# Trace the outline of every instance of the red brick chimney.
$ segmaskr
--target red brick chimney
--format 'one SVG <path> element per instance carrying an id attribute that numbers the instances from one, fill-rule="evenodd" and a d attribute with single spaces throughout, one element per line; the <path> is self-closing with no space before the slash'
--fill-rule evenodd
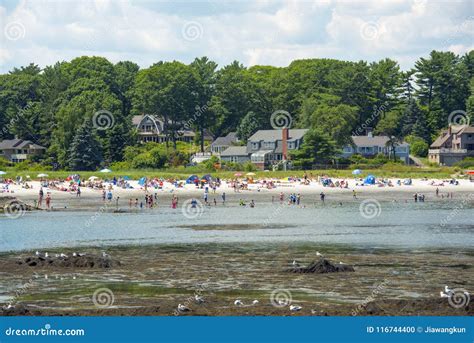
<path id="1" fill-rule="evenodd" d="M 288 148 L 287 143 L 289 136 L 289 129 L 287 128 L 283 128 L 282 131 L 282 158 L 283 160 L 287 160 L 287 152 Z"/>

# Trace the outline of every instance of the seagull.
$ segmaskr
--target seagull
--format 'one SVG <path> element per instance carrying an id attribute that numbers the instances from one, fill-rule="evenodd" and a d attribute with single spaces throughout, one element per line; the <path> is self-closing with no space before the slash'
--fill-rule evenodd
<path id="1" fill-rule="evenodd" d="M 58 258 L 59 258 L 60 255 L 59 254 L 55 254 L 55 257 Z"/>
<path id="2" fill-rule="evenodd" d="M 44 255 L 45 258 L 48 258 L 49 256 L 50 255 L 46 252 Z"/>
<path id="3" fill-rule="evenodd" d="M 76 276 L 73 276 L 73 280 L 77 279 L 76 278 Z"/>
<path id="4" fill-rule="evenodd" d="M 446 284 L 444 290 L 444 291 L 447 295 L 448 294 L 452 293 L 452 291 Z"/>
<path id="5" fill-rule="evenodd" d="M 303 308 L 301 306 L 295 305 L 291 305 L 290 307 L 290 311 L 299 311 Z"/>
<path id="6" fill-rule="evenodd" d="M 318 250 L 316 253 L 317 256 L 323 256 Z"/>
<path id="7" fill-rule="evenodd" d="M 345 264 L 344 263 L 340 261 L 339 264 L 341 265 Z"/>
<path id="8" fill-rule="evenodd" d="M 283 300 L 278 300 L 278 304 L 281 306 L 285 306 L 288 305 L 287 301 Z"/>
<path id="9" fill-rule="evenodd" d="M 11 308 L 15 308 L 14 307 L 11 303 L 9 304 L 5 307 L 3 308 L 7 310 Z"/>
<path id="10" fill-rule="evenodd" d="M 40 256 L 40 252 L 38 251 L 36 251 L 35 255 L 38 256 Z"/>
<path id="11" fill-rule="evenodd" d="M 255 305 L 259 303 L 259 301 L 257 300 L 253 300 L 252 304 Z"/>
<path id="12" fill-rule="evenodd" d="M 195 302 L 199 304 L 200 304 L 204 303 L 204 299 L 203 297 L 198 295 L 197 293 L 195 296 Z"/>
<path id="13" fill-rule="evenodd" d="M 234 305 L 238 306 L 242 306 L 244 305 L 242 301 L 239 299 L 238 299 L 234 301 Z"/>
<path id="14" fill-rule="evenodd" d="M 64 258 L 68 258 L 68 256 L 66 254 L 62 253 L 61 252 L 60 257 Z"/>
<path id="15" fill-rule="evenodd" d="M 107 258 L 111 256 L 109 255 L 108 255 L 104 250 L 102 253 L 102 257 L 105 258 Z"/>
<path id="16" fill-rule="evenodd" d="M 78 253 L 77 256 L 80 257 L 86 256 L 85 255 L 85 253 Z"/>
<path id="17" fill-rule="evenodd" d="M 48 275 L 46 273 L 44 276 L 45 279 L 48 279 Z"/>
<path id="18" fill-rule="evenodd" d="M 299 264 L 295 261 L 297 260 L 293 260 L 292 264 L 294 268 L 295 267 L 299 267 Z"/>
<path id="19" fill-rule="evenodd" d="M 75 252 L 73 252 L 72 256 L 75 257 L 77 257 L 77 253 Z"/>
<path id="20" fill-rule="evenodd" d="M 442 291 L 440 291 L 440 297 L 443 298 L 449 298 L 449 295 L 445 293 Z"/>
<path id="21" fill-rule="evenodd" d="M 189 308 L 184 305 L 180 304 L 178 304 L 178 311 L 181 312 L 189 312 L 190 310 Z"/>

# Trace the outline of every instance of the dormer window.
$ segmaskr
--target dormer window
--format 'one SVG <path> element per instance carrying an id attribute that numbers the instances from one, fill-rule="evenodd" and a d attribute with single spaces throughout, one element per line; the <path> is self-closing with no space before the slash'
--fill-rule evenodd
<path id="1" fill-rule="evenodd" d="M 252 144 L 252 149 L 255 150 L 259 149 L 259 144 L 260 146 L 259 142 L 254 142 L 250 143 Z"/>

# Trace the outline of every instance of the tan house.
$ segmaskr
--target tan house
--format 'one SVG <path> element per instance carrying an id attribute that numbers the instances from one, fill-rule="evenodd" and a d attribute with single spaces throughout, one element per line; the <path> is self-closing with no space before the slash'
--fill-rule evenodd
<path id="1" fill-rule="evenodd" d="M 429 161 L 443 165 L 450 166 L 458 162 L 467 157 L 474 157 L 474 127 L 467 125 L 458 125 L 460 126 L 450 125 L 447 130 L 442 131 L 441 135 L 431 144 L 428 155 Z"/>
<path id="2" fill-rule="evenodd" d="M 13 163 L 22 162 L 36 155 L 40 155 L 47 151 L 45 147 L 38 145 L 28 140 L 16 139 L 10 140 L 4 140 L 0 142 L 0 158 L 4 158 Z"/>

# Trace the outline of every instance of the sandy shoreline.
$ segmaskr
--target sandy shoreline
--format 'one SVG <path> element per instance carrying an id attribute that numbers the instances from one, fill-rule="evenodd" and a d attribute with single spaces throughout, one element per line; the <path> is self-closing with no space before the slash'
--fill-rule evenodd
<path id="1" fill-rule="evenodd" d="M 209 202 L 213 203 L 214 197 L 219 204 L 222 200 L 222 193 L 226 192 L 226 199 L 228 203 L 236 203 L 241 198 L 245 200 L 254 199 L 265 202 L 278 201 L 280 193 L 284 193 L 285 199 L 292 193 L 301 194 L 302 201 L 318 201 L 321 192 L 326 193 L 326 201 L 348 199 L 352 199 L 354 189 L 358 198 L 373 197 L 379 199 L 391 199 L 412 200 L 415 193 L 424 194 L 431 200 L 444 199 L 451 195 L 455 198 L 474 193 L 474 183 L 467 180 L 460 180 L 457 186 L 441 180 L 431 180 L 413 179 L 412 185 L 396 185 L 396 179 L 391 179 L 394 187 L 373 185 L 367 185 L 361 186 L 361 180 L 348 180 L 349 188 L 325 187 L 317 182 L 313 182 L 309 185 L 304 185 L 298 182 L 286 183 L 281 183 L 272 189 L 268 189 L 258 184 L 250 184 L 249 189 L 235 192 L 231 185 L 224 182 L 215 192 L 209 190 Z M 43 192 L 51 194 L 53 208 L 60 209 L 67 207 L 71 209 L 85 209 L 102 205 L 102 190 L 85 187 L 81 187 L 81 196 L 77 197 L 75 192 L 62 191 L 43 187 Z M 204 190 L 188 184 L 183 187 L 178 188 L 166 181 L 162 189 L 148 188 L 148 194 L 156 195 L 160 206 L 168 206 L 172 197 L 176 196 L 181 199 L 195 198 L 199 200 L 203 198 Z M 32 188 L 26 189 L 20 185 L 9 185 L 8 190 L 0 191 L 0 198 L 14 197 L 33 206 L 37 199 L 41 184 L 37 181 L 27 183 Z M 126 211 L 130 199 L 142 201 L 146 193 L 143 187 L 139 186 L 137 181 L 131 181 L 132 189 L 124 189 L 116 186 L 112 186 L 113 199 L 111 203 L 115 206 L 117 197 L 119 197 L 119 206 Z M 439 198 L 435 195 L 437 187 L 439 191 Z M 64 186 L 69 185 L 65 181 Z M 343 179 L 332 179 L 335 181 Z"/>

